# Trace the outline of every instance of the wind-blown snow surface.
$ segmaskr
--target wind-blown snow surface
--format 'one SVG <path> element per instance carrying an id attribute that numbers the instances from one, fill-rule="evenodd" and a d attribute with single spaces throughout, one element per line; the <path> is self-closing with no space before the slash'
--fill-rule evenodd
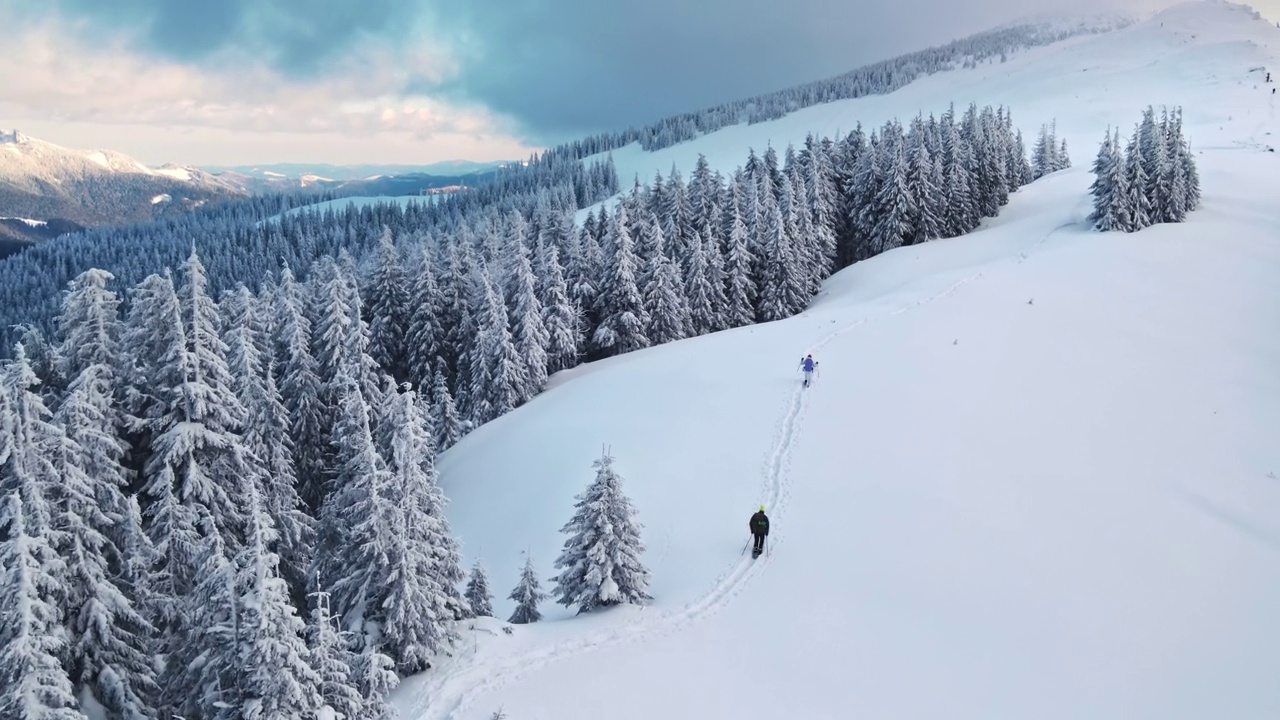
<path id="1" fill-rule="evenodd" d="M 564 718 L 1061 718 L 1280 718 L 1280 369 L 1280 159 L 1256 145 L 1279 128 L 1261 91 L 1236 83 L 1280 44 L 1280 31 L 1217 4 L 1182 8 L 1130 31 L 1088 40 L 1107 88 L 1072 87 L 1079 42 L 1039 52 L 1039 65 L 1014 70 L 1043 84 L 1043 113 L 1083 139 L 1071 147 L 1076 167 L 1024 187 L 998 217 L 970 236 L 896 250 L 840 272 L 803 316 L 668 345 L 577 368 L 534 401 L 471 434 L 440 459 L 450 518 L 470 559 L 483 554 L 503 618 L 527 548 L 548 586 L 575 494 L 585 488 L 602 445 L 609 444 L 645 527 L 654 603 L 576 617 L 548 601 L 546 621 L 503 633 L 500 621 L 478 621 L 453 656 L 402 684 L 394 699 L 406 719 L 486 718 L 501 706 L 512 720 Z M 1088 164 L 1109 121 L 1129 130 L 1144 105 L 1182 102 L 1205 189 L 1203 205 L 1187 222 L 1124 235 L 1088 231 Z M 771 553 L 754 561 L 742 555 L 748 515 L 762 503 L 772 516 Z M 821 362 L 816 386 L 802 390 L 796 363 L 808 351 Z M 976 83 L 945 95 L 988 102 L 1000 81 L 993 67 L 987 96 Z M 726 142 L 716 134 L 673 150 L 691 153 Z M 1168 55 L 1167 39 L 1197 34 L 1181 55 Z M 905 116 L 921 103 L 912 85 L 896 114 Z"/>

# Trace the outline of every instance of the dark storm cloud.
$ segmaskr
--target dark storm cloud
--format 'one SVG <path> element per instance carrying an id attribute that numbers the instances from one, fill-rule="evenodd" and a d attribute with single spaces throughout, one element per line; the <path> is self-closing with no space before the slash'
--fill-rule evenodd
<path id="1" fill-rule="evenodd" d="M 580 0 L 535 0 L 513 3 L 502 0 L 470 0 L 453 9 L 453 21 L 467 30 L 465 73 L 454 90 L 521 120 L 536 138 L 545 142 L 652 121 L 662 117 L 842 73 L 862 65 L 978 32 L 1032 13 L 1116 10 L 1146 4 L 1148 0 L 799 0 L 655 0 L 636 2 L 585 3 Z"/>
<path id="2" fill-rule="evenodd" d="M 424 94 L 476 102 L 516 119 L 533 142 L 549 143 L 591 132 L 642 124 L 673 114 L 837 74 L 876 60 L 958 38 L 1031 13 L 1063 9 L 1073 12 L 1122 9 L 1158 0 L 645 0 L 210 0 L 16 0 L 30 8 L 55 8 L 68 15 L 136 35 L 149 51 L 189 62 L 208 61 L 223 49 L 248 50 L 291 77 L 309 78 L 334 70 L 357 40 L 373 36 L 391 50 L 404 50 L 412 43 L 445 44 L 461 71 L 444 86 L 405 88 Z"/>

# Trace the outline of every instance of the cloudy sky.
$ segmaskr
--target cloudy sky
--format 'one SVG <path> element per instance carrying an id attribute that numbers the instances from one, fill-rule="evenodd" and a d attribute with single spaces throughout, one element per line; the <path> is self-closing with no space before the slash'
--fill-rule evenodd
<path id="1" fill-rule="evenodd" d="M 235 164 L 260 162 L 425 163 L 453 159 L 490 160 L 523 157 L 533 148 L 846 71 L 864 63 L 949 40 L 1024 16 L 1066 6 L 1073 12 L 1150 9 L 1170 0 L 791 0 L 387 0 L 0 0 L 0 125 L 71 147 L 113 147 L 149 163 Z M 1280 11 L 1280 0 L 1258 0 L 1255 8 Z"/>

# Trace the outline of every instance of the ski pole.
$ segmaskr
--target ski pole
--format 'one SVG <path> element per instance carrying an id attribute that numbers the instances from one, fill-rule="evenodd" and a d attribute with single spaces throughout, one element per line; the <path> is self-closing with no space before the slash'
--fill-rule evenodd
<path id="1" fill-rule="evenodd" d="M 740 556 L 745 554 L 745 551 L 747 547 L 750 543 L 750 538 L 748 538 L 740 552 Z"/>

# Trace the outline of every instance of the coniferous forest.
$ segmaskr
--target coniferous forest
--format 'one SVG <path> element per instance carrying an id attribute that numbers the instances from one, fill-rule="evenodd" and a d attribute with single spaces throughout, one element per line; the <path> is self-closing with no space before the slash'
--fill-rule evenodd
<path id="1" fill-rule="evenodd" d="M 1095 179 L 1091 187 L 1094 209 L 1089 219 L 1098 230 L 1132 232 L 1157 224 L 1183 222 L 1188 214 L 1198 208 L 1200 198 L 1200 183 L 1194 157 L 1182 132 L 1181 108 L 1163 110 L 1158 121 L 1153 107 L 1148 106 L 1126 145 L 1122 148 L 1119 130 L 1108 129 L 1092 168 Z"/>
<path id="2" fill-rule="evenodd" d="M 388 717 L 387 695 L 399 676 L 424 671 L 455 639 L 457 620 L 493 613 L 489 580 L 478 563 L 467 576 L 433 461 L 469 431 L 520 406 L 542 390 L 549 375 L 577 364 L 728 328 L 785 318 L 802 310 L 833 271 L 888 250 L 970 232 L 1049 165 L 1034 165 L 1007 109 L 972 107 L 832 139 L 811 137 L 799 148 L 755 150 L 728 176 L 700 161 L 690 172 L 639 180 L 576 225 L 572 213 L 620 190 L 612 165 L 550 152 L 472 192 L 428 205 L 300 214 L 275 219 L 260 205 L 52 242 L 0 264 L 5 322 L 17 322 L 0 377 L 0 716 L 37 697 L 48 717 L 79 718 L 87 696 L 116 718 L 318 717 L 324 706 L 352 719 Z M 648 599 L 640 528 L 607 455 L 583 496 L 627 530 L 609 550 L 617 574 L 602 579 L 573 569 L 596 520 L 586 509 L 570 515 L 554 596 L 581 609 Z M 498 578 L 518 605 L 511 622 L 537 622 L 543 593 L 531 558 L 520 578 Z M 1055 168 L 1067 161 L 1061 145 L 1047 138 Z"/>

